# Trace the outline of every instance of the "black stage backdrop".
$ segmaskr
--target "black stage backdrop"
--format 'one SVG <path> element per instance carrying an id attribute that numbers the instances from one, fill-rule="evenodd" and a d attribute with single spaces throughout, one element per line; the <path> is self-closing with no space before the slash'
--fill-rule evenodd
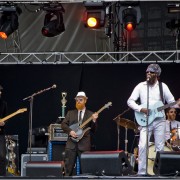
<path id="1" fill-rule="evenodd" d="M 19 109 L 27 107 L 28 111 L 11 118 L 6 125 L 6 134 L 19 135 L 19 142 L 20 154 L 25 153 L 27 148 L 28 140 L 29 118 L 29 101 L 23 101 L 24 98 L 40 90 L 50 87 L 54 84 L 58 86 L 56 88 L 34 97 L 33 112 L 33 128 L 44 126 L 46 127 L 55 122 L 60 115 L 61 117 L 61 98 L 61 92 L 67 92 L 67 97 L 66 112 L 75 107 L 75 103 L 74 98 L 79 90 L 85 91 L 89 99 L 87 105 L 88 109 L 94 111 L 98 110 L 107 103 L 111 101 L 113 106 L 103 111 L 99 116 L 98 123 L 98 129 L 95 135 L 95 142 L 96 150 L 117 150 L 117 127 L 116 122 L 112 120 L 118 115 L 128 108 L 127 105 L 127 100 L 135 86 L 138 83 L 145 80 L 145 73 L 147 64 L 81 64 L 77 65 L 70 64 L 66 65 L 0 65 L 0 83 L 4 88 L 4 92 L 3 97 L 8 101 L 8 113 L 10 114 Z M 162 70 L 161 80 L 169 86 L 176 99 L 180 97 L 179 91 L 180 87 L 179 86 L 180 64 L 161 64 Z M 128 132 L 128 152 L 133 152 L 133 143 L 135 135 L 133 130 L 129 129 Z M 125 149 L 125 131 L 124 127 L 120 127 L 120 149 Z M 123 117 L 134 121 L 134 113 L 131 109 L 129 112 L 123 115 Z"/>

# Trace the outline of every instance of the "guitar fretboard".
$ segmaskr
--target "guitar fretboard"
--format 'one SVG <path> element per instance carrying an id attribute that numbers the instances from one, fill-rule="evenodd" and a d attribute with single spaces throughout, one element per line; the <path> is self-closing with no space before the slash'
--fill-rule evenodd
<path id="1" fill-rule="evenodd" d="M 173 102 L 169 104 L 167 104 L 158 108 L 157 107 L 158 112 L 163 110 L 167 108 L 176 104 L 177 104 L 178 101 L 174 101 L 176 102 Z"/>

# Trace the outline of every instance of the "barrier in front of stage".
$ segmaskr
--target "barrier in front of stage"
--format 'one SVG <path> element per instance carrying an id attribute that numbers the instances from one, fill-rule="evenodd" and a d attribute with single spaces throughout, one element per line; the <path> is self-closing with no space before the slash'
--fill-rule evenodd
<path id="1" fill-rule="evenodd" d="M 156 175 L 171 176 L 176 175 L 180 176 L 180 152 L 167 152 L 163 151 L 165 152 L 157 152 L 154 164 L 153 170 Z"/>
<path id="2" fill-rule="evenodd" d="M 130 164 L 124 151 L 89 151 L 91 152 L 86 152 L 82 153 L 81 158 L 81 166 L 82 174 L 88 174 L 100 176 L 104 175 L 111 176 L 119 176 L 132 174 L 132 167 Z"/>

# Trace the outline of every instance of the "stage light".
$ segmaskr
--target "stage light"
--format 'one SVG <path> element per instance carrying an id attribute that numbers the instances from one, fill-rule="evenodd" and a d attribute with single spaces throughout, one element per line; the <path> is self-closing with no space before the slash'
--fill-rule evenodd
<path id="1" fill-rule="evenodd" d="M 7 39 L 10 34 L 11 34 L 18 29 L 19 24 L 18 19 L 18 15 L 20 15 L 22 11 L 21 10 L 20 8 L 16 7 L 3 7 L 3 8 L 1 7 L 0 9 L 2 9 L 2 12 L 0 20 L 0 37 L 4 39 Z"/>
<path id="2" fill-rule="evenodd" d="M 64 8 L 61 6 L 55 7 L 51 7 L 47 6 L 49 7 L 44 7 L 44 10 L 48 11 L 47 12 L 45 16 L 44 22 L 44 26 L 41 31 L 44 36 L 49 37 L 53 37 L 58 35 L 65 31 L 65 27 L 64 25 L 63 18 Z"/>
<path id="3" fill-rule="evenodd" d="M 122 13 L 123 19 L 124 27 L 127 31 L 131 31 L 135 29 L 136 28 L 137 20 L 137 14 L 136 10 L 131 7 L 127 7 L 129 8 L 123 10 L 123 15 Z"/>
<path id="4" fill-rule="evenodd" d="M 87 25 L 90 27 L 96 27 L 98 23 L 98 20 L 94 17 L 89 17 L 87 21 Z"/>
<path id="5" fill-rule="evenodd" d="M 85 27 L 97 29 L 103 27 L 104 27 L 105 23 L 105 13 L 104 6 L 102 2 L 94 3 L 92 2 L 88 3 L 90 2 L 85 2 L 84 5 L 86 7 L 86 11 L 84 13 L 83 19 L 84 25 Z"/>
<path id="6" fill-rule="evenodd" d="M 133 31 L 136 27 L 138 23 L 139 24 L 140 23 L 141 15 L 140 7 L 138 6 L 122 6 L 120 7 L 120 11 L 119 18 L 120 16 L 120 21 L 124 28 L 129 32 Z"/>

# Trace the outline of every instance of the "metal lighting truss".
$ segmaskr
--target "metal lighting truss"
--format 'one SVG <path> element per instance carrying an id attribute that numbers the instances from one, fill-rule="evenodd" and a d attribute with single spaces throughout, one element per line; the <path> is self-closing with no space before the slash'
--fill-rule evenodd
<path id="1" fill-rule="evenodd" d="M 167 50 L 169 51 L 149 51 L 119 52 L 48 52 L 16 53 L 0 53 L 0 64 L 70 64 L 68 63 L 74 64 L 78 64 L 82 63 L 87 64 L 111 64 L 116 63 L 114 64 L 127 63 L 156 63 L 154 62 L 162 63 L 180 63 L 179 54 L 180 56 L 180 50 L 171 50 L 173 51 Z"/>

